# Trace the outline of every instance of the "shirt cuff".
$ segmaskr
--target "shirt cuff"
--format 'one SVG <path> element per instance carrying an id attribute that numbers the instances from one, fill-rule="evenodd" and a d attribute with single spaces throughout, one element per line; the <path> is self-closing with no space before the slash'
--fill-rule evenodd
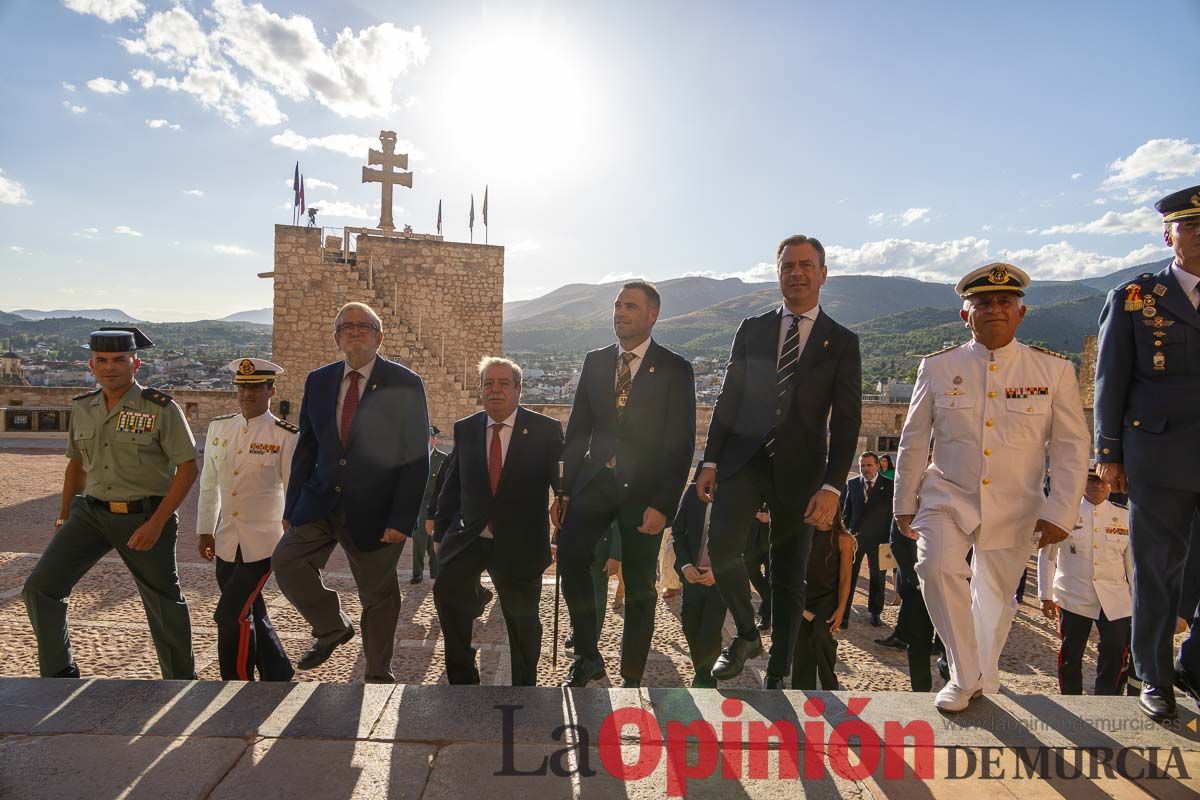
<path id="1" fill-rule="evenodd" d="M 841 495 L 841 491 L 840 489 L 829 484 L 825 484 L 820 488 L 833 492 L 839 499 Z"/>
<path id="2" fill-rule="evenodd" d="M 717 463 L 713 462 L 702 462 L 701 469 L 717 469 Z"/>

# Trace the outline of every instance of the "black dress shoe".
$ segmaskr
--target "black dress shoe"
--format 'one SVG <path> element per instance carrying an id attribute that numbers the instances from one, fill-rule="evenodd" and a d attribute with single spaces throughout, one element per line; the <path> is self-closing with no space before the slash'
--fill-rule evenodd
<path id="1" fill-rule="evenodd" d="M 764 679 L 764 684 L 763 688 L 767 690 L 782 690 L 786 688 L 785 683 L 783 678 L 770 675 L 766 675 Z"/>
<path id="2" fill-rule="evenodd" d="M 735 636 L 732 642 L 722 653 L 715 663 L 711 673 L 712 678 L 719 680 L 731 680 L 740 675 L 744 668 L 746 661 L 762 654 L 763 650 L 761 639 L 747 640 Z"/>
<path id="3" fill-rule="evenodd" d="M 1138 705 L 1141 710 L 1152 720 L 1156 722 L 1166 722 L 1175 720 L 1177 716 L 1176 702 L 1173 689 L 1169 687 L 1156 687 L 1144 682 Z"/>
<path id="4" fill-rule="evenodd" d="M 414 573 L 410 580 L 410 584 L 420 584 L 423 580 L 423 575 L 420 573 Z"/>
<path id="5" fill-rule="evenodd" d="M 337 647 L 353 638 L 355 634 L 354 626 L 349 626 L 340 638 L 327 644 L 322 644 L 319 640 L 315 642 L 306 654 L 296 663 L 296 668 L 302 670 L 311 670 L 322 664 L 329 659 Z"/>
<path id="6" fill-rule="evenodd" d="M 908 646 L 906 642 L 896 636 L 894 632 L 883 638 L 874 640 L 876 644 L 883 646 L 902 650 L 906 650 Z"/>
<path id="7" fill-rule="evenodd" d="M 642 684 L 641 679 L 635 678 L 623 678 L 622 687 L 628 689 L 632 688 L 635 689 L 641 688 Z"/>
<path id="8" fill-rule="evenodd" d="M 938 671 L 944 681 L 950 681 L 950 671 L 946 657 L 939 657 L 936 662 Z"/>
<path id="9" fill-rule="evenodd" d="M 395 677 L 379 676 L 366 676 L 363 683 L 370 684 L 395 684 L 396 682 Z"/>
<path id="10" fill-rule="evenodd" d="M 80 671 L 77 665 L 73 662 L 68 665 L 68 666 L 51 676 L 51 678 L 64 678 L 77 679 L 81 677 Z"/>
<path id="11" fill-rule="evenodd" d="M 564 649 L 568 649 L 573 650 L 575 645 L 573 633 L 572 635 L 567 637 L 567 638 L 564 642 Z"/>
<path id="12" fill-rule="evenodd" d="M 1175 677 L 1174 684 L 1200 705 L 1200 681 L 1195 680 L 1191 675 L 1190 676 L 1177 659 L 1175 662 Z"/>
<path id="13" fill-rule="evenodd" d="M 603 678 L 606 673 L 606 668 L 602 658 L 577 657 L 572 664 L 568 671 L 566 680 L 560 685 L 564 688 L 582 688 L 587 686 L 589 682 Z"/>
<path id="14" fill-rule="evenodd" d="M 875 627 L 882 627 L 882 622 L 881 617 L 879 613 L 871 613 L 870 618 L 870 624 Z"/>

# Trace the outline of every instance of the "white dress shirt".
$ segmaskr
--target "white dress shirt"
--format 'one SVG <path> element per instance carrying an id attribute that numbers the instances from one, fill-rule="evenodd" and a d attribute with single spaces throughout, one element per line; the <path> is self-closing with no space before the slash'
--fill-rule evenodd
<path id="1" fill-rule="evenodd" d="M 490 455 L 492 442 L 497 433 L 497 426 L 503 424 L 499 431 L 501 452 L 501 467 L 506 462 L 507 452 L 512 436 L 518 410 L 514 410 L 507 418 L 498 423 L 489 416 L 485 438 L 485 458 L 489 459 L 489 477 L 490 475 Z M 484 530 L 480 534 L 480 538 L 494 538 L 489 526 L 485 526 Z"/>
<path id="2" fill-rule="evenodd" d="M 348 376 L 353 371 L 358 372 L 361 376 L 358 382 L 358 389 L 360 401 L 366 390 L 371 373 L 378 357 L 374 356 L 366 365 L 356 370 L 352 369 L 348 363 L 344 362 L 343 377 L 339 389 L 335 420 L 337 425 L 340 426 L 344 402 L 350 383 Z"/>
<path id="3" fill-rule="evenodd" d="M 782 352 L 793 317 L 797 317 L 801 320 L 798 326 L 799 348 L 799 354 L 802 355 L 808 339 L 820 311 L 819 305 L 815 305 L 801 314 L 795 314 L 785 306 L 781 306 L 779 310 L 780 316 L 780 327 L 777 350 L 777 364 Z"/>
<path id="4" fill-rule="evenodd" d="M 1054 601 L 1060 608 L 1091 619 L 1099 619 L 1101 610 L 1109 621 L 1132 616 L 1132 586 L 1133 566 L 1129 538 L 1129 510 L 1106 501 L 1094 505 L 1085 498 L 1081 501 L 1078 521 L 1067 540 L 1042 548 L 1038 558 L 1038 586 L 1040 599 Z"/>
<path id="5" fill-rule="evenodd" d="M 282 517 L 292 458 L 298 436 L 293 430 L 278 425 L 276 418 L 269 411 L 248 421 L 240 414 L 213 420 L 209 426 L 200 483 L 196 533 L 214 535 L 216 555 L 223 561 L 234 562 L 240 546 L 244 562 L 251 562 L 269 558 L 282 535 Z"/>
<path id="6" fill-rule="evenodd" d="M 632 359 L 629 365 L 631 381 L 635 378 L 651 342 L 651 338 L 648 337 L 644 342 L 630 350 L 626 350 L 618 341 L 618 359 L 614 375 L 619 375 L 621 358 L 625 352 L 633 353 L 636 357 Z"/>
<path id="7" fill-rule="evenodd" d="M 1172 274 L 1175 278 L 1193 306 L 1197 308 L 1200 301 L 1197 294 L 1197 286 L 1200 285 L 1200 277 L 1192 274 L 1181 268 L 1177 262 L 1173 262 L 1170 269 Z"/>

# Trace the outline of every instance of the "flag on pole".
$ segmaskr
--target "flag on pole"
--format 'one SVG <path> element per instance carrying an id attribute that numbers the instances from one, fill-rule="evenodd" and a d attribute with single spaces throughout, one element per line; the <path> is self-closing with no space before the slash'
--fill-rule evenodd
<path id="1" fill-rule="evenodd" d="M 488 224 L 488 188 L 485 184 L 485 193 L 482 206 L 482 221 L 485 228 Z"/>
<path id="2" fill-rule="evenodd" d="M 304 182 L 303 176 L 301 176 L 300 183 L 299 199 L 300 209 L 300 213 L 303 215 L 306 209 L 305 203 Z"/>
<path id="3" fill-rule="evenodd" d="M 295 168 L 293 183 L 294 202 L 293 203 L 293 220 L 295 224 L 296 210 L 300 203 L 300 177 L 298 161 L 297 160 Z"/>
<path id="4" fill-rule="evenodd" d="M 442 235 L 442 201 L 439 199 L 438 211 L 437 216 L 437 222 L 436 227 L 438 235 Z"/>
<path id="5" fill-rule="evenodd" d="M 469 224 L 469 229 L 473 240 L 473 231 L 475 216 L 473 194 L 472 192 L 470 201 Z"/>

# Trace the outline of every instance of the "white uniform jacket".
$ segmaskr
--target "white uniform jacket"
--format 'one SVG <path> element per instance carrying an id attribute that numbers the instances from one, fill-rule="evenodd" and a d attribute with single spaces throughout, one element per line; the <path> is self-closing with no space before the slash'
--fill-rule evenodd
<path id="1" fill-rule="evenodd" d="M 216 535 L 216 555 L 224 561 L 233 562 L 240 546 L 244 562 L 251 562 L 269 558 L 282 535 L 282 521 L 286 490 L 297 437 L 297 427 L 280 420 L 269 411 L 248 421 L 240 414 L 213 419 L 209 426 L 201 476 L 197 520 L 197 534 Z"/>
<path id="2" fill-rule="evenodd" d="M 923 510 L 947 512 L 964 533 L 980 530 L 975 546 L 983 550 L 1009 548 L 1029 543 L 1039 517 L 1069 531 L 1074 527 L 1089 465 L 1090 438 L 1073 365 L 1064 357 L 1014 341 L 992 352 L 975 340 L 922 359 L 898 450 L 893 507 L 896 515 L 915 514 Z M 1047 463 L 1052 475 L 1050 496 L 1043 494 L 1043 480 Z"/>
<path id="3" fill-rule="evenodd" d="M 1040 599 L 1052 599 L 1059 607 L 1081 616 L 1099 620 L 1101 609 L 1108 620 L 1118 620 L 1132 615 L 1132 557 L 1129 545 L 1129 510 L 1105 501 L 1095 506 L 1085 498 L 1080 505 L 1078 521 L 1067 540 L 1045 547 L 1038 554 L 1038 586 Z"/>

